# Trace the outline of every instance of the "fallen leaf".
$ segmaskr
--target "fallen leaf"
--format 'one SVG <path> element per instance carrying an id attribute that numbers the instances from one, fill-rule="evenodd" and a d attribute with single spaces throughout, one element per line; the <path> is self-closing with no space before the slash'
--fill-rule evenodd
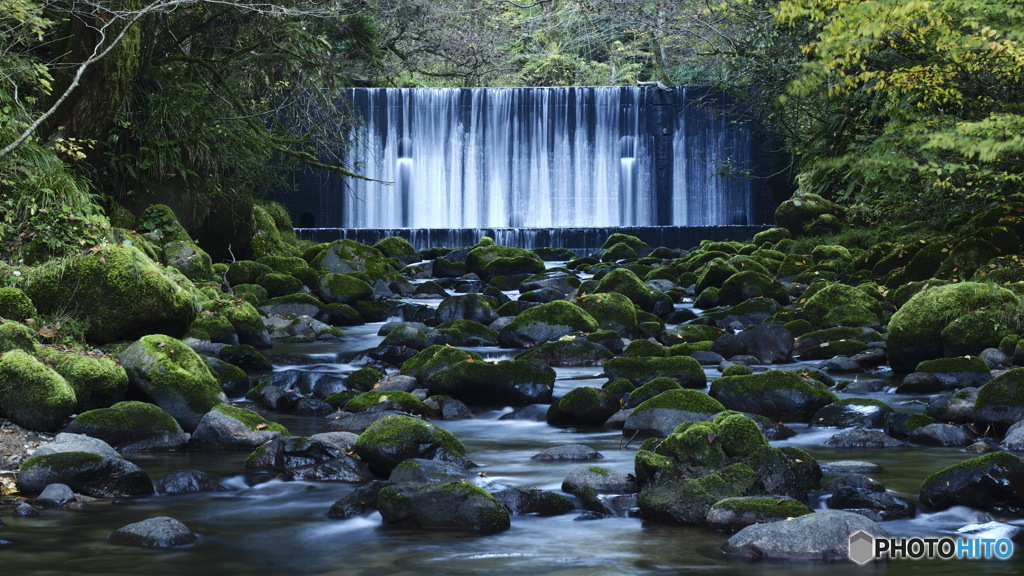
<path id="1" fill-rule="evenodd" d="M 258 430 L 263 430 L 267 428 L 269 426 L 265 423 L 261 423 L 256 426 L 257 431 Z"/>

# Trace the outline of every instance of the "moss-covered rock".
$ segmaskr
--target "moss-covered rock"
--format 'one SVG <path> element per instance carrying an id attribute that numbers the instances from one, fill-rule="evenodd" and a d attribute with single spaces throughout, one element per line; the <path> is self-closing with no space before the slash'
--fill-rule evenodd
<path id="1" fill-rule="evenodd" d="M 509 514 L 495 498 L 481 488 L 467 482 L 435 483 L 393 485 L 382 488 L 378 498 L 378 508 L 385 524 L 403 528 L 413 528 L 429 530 L 454 530 L 475 532 L 481 534 L 491 534 L 510 529 Z"/>
<path id="2" fill-rule="evenodd" d="M 647 401 L 656 397 L 667 391 L 682 389 L 678 381 L 672 378 L 664 377 L 659 377 L 647 382 L 630 392 L 628 398 L 625 403 L 625 408 L 636 408 Z"/>
<path id="3" fill-rule="evenodd" d="M 103 440 L 120 451 L 172 450 L 184 446 L 188 438 L 176 421 L 167 412 L 152 404 L 134 401 L 118 402 L 112 406 L 83 412 L 68 425 L 65 432 L 85 435 Z"/>
<path id="4" fill-rule="evenodd" d="M 554 406 L 558 409 L 549 411 L 548 416 L 548 422 L 554 425 L 600 426 L 619 410 L 620 406 L 619 399 L 605 390 L 587 386 L 582 386 L 573 389 L 560 398 Z"/>
<path id="5" fill-rule="evenodd" d="M 211 257 L 194 242 L 190 240 L 171 241 L 163 245 L 163 260 L 168 265 L 178 270 L 188 278 L 195 281 L 207 280 L 213 277 Z"/>
<path id="6" fill-rule="evenodd" d="M 393 468 L 401 462 L 410 458 L 421 458 L 455 463 L 467 467 L 473 465 L 466 457 L 464 445 L 451 433 L 424 420 L 411 416 L 390 415 L 374 423 L 360 435 L 354 447 L 356 452 L 378 476 L 388 476 Z"/>
<path id="7" fill-rule="evenodd" d="M 140 467 L 124 459 L 104 456 L 96 453 L 88 452 L 69 451 L 32 456 L 23 462 L 19 471 L 19 489 L 30 494 L 39 494 L 46 486 L 56 483 L 65 484 L 75 492 L 96 498 L 115 498 L 119 497 L 152 494 L 154 490 L 151 479 Z"/>
<path id="8" fill-rule="evenodd" d="M 510 360 L 493 363 L 464 358 L 462 362 L 455 363 L 430 375 L 426 382 L 431 395 L 445 395 L 454 397 L 470 405 L 492 406 L 523 405 L 550 402 L 556 374 L 552 368 L 538 360 Z"/>
<path id="9" fill-rule="evenodd" d="M 344 409 L 349 412 L 361 412 L 366 411 L 372 408 L 376 405 L 384 402 L 396 404 L 400 406 L 402 411 L 417 414 L 421 413 L 423 409 L 423 404 L 421 400 L 412 394 L 404 391 L 396 390 L 385 391 L 381 390 L 370 390 L 359 395 L 351 400 L 345 405 Z"/>
<path id="10" fill-rule="evenodd" d="M 624 352 L 627 357 L 665 357 L 669 356 L 669 351 L 664 345 L 647 339 L 639 339 L 631 341 L 625 348 Z"/>
<path id="11" fill-rule="evenodd" d="M 196 315 L 198 307 L 196 298 L 179 284 L 173 276 L 134 247 L 110 245 L 59 261 L 51 261 L 35 269 L 32 273 L 26 291 L 41 314 L 67 313 L 87 324 L 86 337 L 100 343 L 133 338 L 144 334 L 161 332 L 173 335 L 183 335 Z"/>
<path id="12" fill-rule="evenodd" d="M 973 276 L 977 270 L 994 258 L 1000 256 L 1000 250 L 988 241 L 977 238 L 968 237 L 955 246 L 935 273 L 935 277 L 942 278 L 967 279 Z"/>
<path id="13" fill-rule="evenodd" d="M 249 246 L 249 250 L 254 258 L 269 256 L 298 256 L 300 252 L 296 245 L 297 241 L 291 221 L 287 211 L 279 202 L 262 202 L 252 207 L 252 215 L 253 236 Z"/>
<path id="14" fill-rule="evenodd" d="M 612 245 L 605 249 L 600 259 L 604 262 L 613 262 L 627 260 L 632 260 L 638 258 L 638 254 L 632 247 L 625 243 L 621 242 Z"/>
<path id="15" fill-rule="evenodd" d="M 662 523 L 701 526 L 706 523 L 707 514 L 712 506 L 723 499 L 747 495 L 756 484 L 757 473 L 746 464 L 736 463 L 698 478 L 691 478 L 677 482 L 656 484 L 643 490 L 639 495 L 638 503 L 642 516 L 645 520 Z"/>
<path id="16" fill-rule="evenodd" d="M 888 325 L 887 347 L 891 366 L 896 372 L 911 372 L 920 361 L 942 357 L 944 353 L 942 334 L 943 329 L 958 318 L 982 309 L 998 312 L 1004 320 L 1014 324 L 1024 322 L 1024 313 L 1015 295 L 1011 291 L 994 285 L 975 283 L 960 283 L 930 288 L 916 294 L 893 315 Z"/>
<path id="17" fill-rule="evenodd" d="M 817 195 L 808 193 L 798 193 L 779 205 L 775 213 L 775 220 L 777 225 L 786 229 L 793 235 L 797 235 L 804 231 L 804 227 L 824 215 L 829 215 L 835 218 L 843 215 L 843 209 L 838 205 Z"/>
<path id="18" fill-rule="evenodd" d="M 862 342 L 857 340 L 834 340 L 803 349 L 800 354 L 800 359 L 804 361 L 823 360 L 832 358 L 838 356 L 843 356 L 850 357 L 867 350 L 868 346 Z"/>
<path id="19" fill-rule="evenodd" d="M 465 319 L 460 319 L 438 325 L 435 331 L 436 336 L 444 343 L 449 343 L 454 346 L 466 346 L 470 347 L 481 346 L 496 346 L 498 342 L 498 332 L 476 321 Z"/>
<path id="20" fill-rule="evenodd" d="M 75 411 L 76 401 L 74 391 L 68 382 L 52 369 L 24 351 L 17 348 L 0 355 L 0 414 L 20 425 L 31 430 L 50 431 L 57 429 Z"/>
<path id="21" fill-rule="evenodd" d="M 29 318 L 34 318 L 37 313 L 36 309 L 30 298 L 18 287 L 4 286 L 0 288 L 0 318 L 22 322 Z"/>
<path id="22" fill-rule="evenodd" d="M 825 328 L 835 326 L 865 326 L 875 328 L 880 327 L 883 320 L 882 309 L 878 301 L 857 288 L 839 283 L 832 283 L 822 288 L 809 297 L 803 305 L 803 309 L 808 321 L 816 328 Z"/>
<path id="23" fill-rule="evenodd" d="M 407 240 L 403 238 L 394 236 L 387 236 L 372 246 L 388 257 L 407 257 L 416 256 L 417 252 L 414 246 Z"/>
<path id="24" fill-rule="evenodd" d="M 1001 434 L 1005 432 L 1010 426 L 1019 421 L 1024 420 L 1024 368 L 1014 368 L 997 376 L 982 386 L 978 391 L 975 401 L 975 423 L 978 429 L 983 431 L 990 428 Z"/>
<path id="25" fill-rule="evenodd" d="M 805 503 L 792 498 L 762 497 L 748 497 L 728 498 L 715 503 L 709 511 L 707 518 L 708 527 L 716 530 L 731 531 L 736 531 L 747 526 L 784 520 L 814 513 Z"/>
<path id="26" fill-rule="evenodd" d="M 808 421 L 816 411 L 839 399 L 824 384 L 814 379 L 792 372 L 772 370 L 767 372 L 743 376 L 731 376 L 718 378 L 711 383 L 710 395 L 718 400 L 728 409 L 759 414 L 781 421 Z"/>
<path id="27" fill-rule="evenodd" d="M 375 248 L 367 246 L 353 240 L 342 239 L 331 243 L 318 252 L 312 259 L 311 264 L 314 268 L 322 268 L 329 272 L 341 274 L 353 274 L 368 282 L 372 282 L 378 279 L 391 280 L 397 280 L 400 276 L 385 255 Z"/>
<path id="28" fill-rule="evenodd" d="M 718 299 L 720 305 L 734 305 L 739 304 L 751 298 L 770 298 L 784 305 L 789 303 L 789 296 L 784 286 L 778 281 L 764 274 L 751 270 L 745 270 L 732 275 L 721 286 Z"/>
<path id="29" fill-rule="evenodd" d="M 649 312 L 653 310 L 655 303 L 661 299 L 659 294 L 647 287 L 636 273 L 626 268 L 616 268 L 601 278 L 595 291 L 597 293 L 619 293 L 630 299 L 636 307 Z"/>
<path id="30" fill-rule="evenodd" d="M 374 294 L 373 288 L 366 282 L 349 274 L 342 274 L 328 273 L 320 277 L 319 284 L 319 291 L 320 299 L 324 302 L 350 305 L 360 300 L 368 300 L 373 298 Z"/>
<path id="31" fill-rule="evenodd" d="M 522 274 L 535 274 L 545 271 L 544 262 L 533 252 L 520 248 L 490 244 L 492 245 L 479 245 L 470 251 L 466 259 L 466 268 L 468 272 L 475 273 L 484 278 L 493 278 L 497 276 L 502 276 Z"/>
<path id="32" fill-rule="evenodd" d="M 189 433 L 195 429 L 203 415 L 215 406 L 226 401 L 218 381 L 202 357 L 182 342 L 166 335 L 154 334 L 142 338 L 132 344 L 119 355 L 119 360 L 127 372 L 130 385 L 165 410 Z"/>
<path id="33" fill-rule="evenodd" d="M 503 345 L 515 347 L 529 347 L 560 338 L 575 332 L 587 333 L 597 331 L 599 327 L 597 321 L 580 307 L 570 302 L 560 300 L 532 307 L 522 312 L 499 332 L 499 342 Z"/>
<path id="34" fill-rule="evenodd" d="M 581 296 L 575 300 L 576 304 L 590 315 L 597 321 L 599 329 L 606 330 L 612 330 L 622 335 L 628 335 L 634 333 L 638 325 L 636 309 L 632 301 L 624 295 L 619 293 L 598 293 Z"/>
<path id="35" fill-rule="evenodd" d="M 12 320 L 7 320 L 0 318 L 0 353 L 16 349 L 24 351 L 31 354 L 36 352 L 37 344 L 35 337 L 35 332 L 27 326 L 19 322 Z"/>
<path id="36" fill-rule="evenodd" d="M 516 360 L 534 359 L 542 361 L 550 366 L 563 367 L 590 366 L 599 366 L 615 355 L 608 348 L 584 338 L 570 338 L 546 343 L 532 348 L 516 356 Z"/>
<path id="37" fill-rule="evenodd" d="M 229 264 L 228 269 L 225 274 L 225 278 L 231 286 L 237 286 L 243 284 L 256 284 L 263 275 L 274 272 L 273 268 L 266 264 L 250 260 L 237 260 Z"/>
<path id="38" fill-rule="evenodd" d="M 922 485 L 920 492 L 920 500 L 925 505 L 941 509 L 957 505 L 983 509 L 1018 509 L 1024 505 L 1024 463 L 1015 455 L 1005 452 L 994 452 L 947 467 L 927 477 Z"/>
<path id="39" fill-rule="evenodd" d="M 485 362 L 479 354 L 443 345 L 434 345 L 426 348 L 402 364 L 400 370 L 401 374 L 415 377 L 421 384 L 426 385 L 431 375 L 439 371 L 461 362 Z M 383 375 L 381 374 L 373 383 L 377 382 Z"/>
<path id="40" fill-rule="evenodd" d="M 49 365 L 69 383 L 74 391 L 76 399 L 76 412 L 80 413 L 91 410 L 108 407 L 122 400 L 128 385 L 127 373 L 113 358 L 93 353 L 64 351 L 54 348 L 41 348 L 38 356 Z"/>
<path id="41" fill-rule="evenodd" d="M 272 298 L 296 293 L 301 291 L 303 287 L 303 283 L 298 279 L 291 275 L 274 272 L 270 272 L 261 276 L 256 282 L 266 290 L 269 297 Z"/>
<path id="42" fill-rule="evenodd" d="M 707 378 L 698 361 L 688 356 L 674 356 L 670 357 L 658 357 L 638 358 L 620 357 L 609 360 L 604 364 L 605 374 L 610 378 L 624 378 L 639 386 L 658 377 L 666 377 L 674 379 L 682 386 L 686 388 L 704 388 L 707 384 Z"/>

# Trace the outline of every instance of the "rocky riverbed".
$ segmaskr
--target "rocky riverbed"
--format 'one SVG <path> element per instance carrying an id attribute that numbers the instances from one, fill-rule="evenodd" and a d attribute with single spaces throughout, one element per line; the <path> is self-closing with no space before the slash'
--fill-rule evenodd
<path id="1" fill-rule="evenodd" d="M 211 266 L 198 249 L 169 232 L 96 248 L 60 264 L 25 270 L 18 286 L 1 289 L 0 414 L 9 419 L 0 433 L 9 494 L 0 509 L 22 531 L 46 508 L 99 510 L 110 503 L 139 502 L 149 517 L 111 527 L 102 539 L 135 546 L 190 550 L 210 545 L 207 535 L 162 512 L 169 496 L 190 495 L 209 505 L 265 489 L 288 494 L 273 503 L 306 502 L 295 490 L 346 490 L 317 511 L 317 520 L 424 533 L 460 533 L 492 538 L 543 518 L 570 516 L 579 520 L 641 519 L 645 524 L 738 535 L 715 546 L 718 559 L 845 559 L 851 532 L 958 533 L 1016 538 L 1022 523 L 1024 420 L 1024 314 L 1014 277 L 1024 222 L 986 213 L 949 236 L 904 239 L 861 247 L 822 243 L 805 252 L 792 237 L 798 230 L 829 223 L 829 206 L 804 198 L 800 219 L 781 208 L 780 225 L 745 242 L 706 242 L 688 249 L 648 246 L 632 236 L 614 235 L 596 255 L 504 247 L 485 240 L 474 246 L 418 251 L 395 237 L 371 247 L 345 240 L 300 248 L 283 241 L 255 259 Z M 56 345 L 35 318 L 67 304 L 74 297 L 86 342 Z M 921 459 L 919 475 L 883 485 L 886 470 L 863 460 L 900 461 L 897 453 Z M 516 461 L 559 462 L 559 481 L 518 474 Z M 197 466 L 153 466 L 155 457 L 181 462 Z M 2 545 L 18 551 L 27 533 Z M 930 520 L 948 511 L 954 520 Z"/>

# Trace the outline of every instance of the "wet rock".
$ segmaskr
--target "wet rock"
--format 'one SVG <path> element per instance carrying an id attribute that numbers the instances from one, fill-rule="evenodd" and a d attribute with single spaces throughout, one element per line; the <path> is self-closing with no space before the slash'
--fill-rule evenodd
<path id="1" fill-rule="evenodd" d="M 684 356 L 675 356 L 671 357 L 616 357 L 604 363 L 604 372 L 609 379 L 624 378 L 628 380 L 637 387 L 657 378 L 672 378 L 685 388 L 701 389 L 707 385 L 707 377 L 699 362 L 692 358 Z"/>
<path id="2" fill-rule="evenodd" d="M 886 363 L 888 359 L 886 352 L 883 348 L 870 348 L 866 350 L 850 357 L 850 358 L 864 369 L 875 367 Z"/>
<path id="3" fill-rule="evenodd" d="M 385 524 L 398 527 L 438 530 L 470 531 L 485 534 L 489 534 L 507 530 L 510 526 L 509 514 L 496 499 L 479 487 L 463 482 L 453 482 L 441 484 L 421 484 L 395 485 L 384 487 L 379 493 L 378 508 Z"/>
<path id="4" fill-rule="evenodd" d="M 390 484 L 412 484 L 458 482 L 467 482 L 473 475 L 466 467 L 453 463 L 414 458 L 406 460 L 398 464 L 392 471 L 388 479 Z"/>
<path id="5" fill-rule="evenodd" d="M 597 321 L 583 309 L 570 302 L 559 300 L 534 307 L 522 312 L 511 322 L 499 331 L 499 342 L 504 346 L 523 348 L 535 346 L 561 338 L 574 332 L 596 332 L 599 327 Z"/>
<path id="6" fill-rule="evenodd" d="M 884 492 L 885 488 L 881 483 L 860 473 L 852 473 L 834 479 L 826 486 L 825 491 L 830 492 L 835 492 L 843 488 L 851 488 L 875 492 Z M 875 466 L 876 470 L 869 473 L 874 473 L 881 472 L 881 467 Z M 825 463 L 821 465 L 824 472 L 828 463 Z M 829 472 L 824 473 L 829 474 Z"/>
<path id="7" fill-rule="evenodd" d="M 739 355 L 750 355 L 758 358 L 758 363 L 768 364 L 788 361 L 794 347 L 794 338 L 792 333 L 781 324 L 769 322 L 758 324 L 753 328 L 737 334 L 726 333 L 718 337 L 714 342 L 711 350 L 728 358 Z"/>
<path id="8" fill-rule="evenodd" d="M 406 413 L 398 410 L 389 410 L 378 412 L 364 412 L 356 413 L 342 412 L 333 417 L 324 425 L 324 430 L 328 432 L 344 432 L 361 433 L 378 421 L 390 416 L 406 416 Z"/>
<path id="9" fill-rule="evenodd" d="M 45 508 L 57 508 L 62 507 L 75 500 L 75 495 L 71 488 L 64 484 L 54 483 L 46 486 L 37 498 L 33 499 L 33 505 Z"/>
<path id="10" fill-rule="evenodd" d="M 577 339 L 548 342 L 528 350 L 516 356 L 516 359 L 534 359 L 542 361 L 551 366 L 556 367 L 601 366 L 615 355 L 609 349 L 602 345 L 585 339 Z"/>
<path id="11" fill-rule="evenodd" d="M 557 426 L 601 426 L 614 414 L 620 410 L 620 402 L 618 398 L 601 389 L 588 386 L 584 386 L 573 389 L 555 403 L 552 404 L 547 414 L 547 423 Z"/>
<path id="12" fill-rule="evenodd" d="M 860 364 L 848 357 L 840 355 L 841 356 L 835 356 L 822 362 L 820 368 L 828 372 L 836 372 L 847 373 L 858 372 L 862 370 L 862 366 Z"/>
<path id="13" fill-rule="evenodd" d="M 1018 422 L 1009 428 L 1003 440 L 999 445 L 1005 449 L 1016 451 L 1024 451 L 1024 422 Z"/>
<path id="14" fill-rule="evenodd" d="M 1015 368 L 1003 373 L 986 384 L 978 391 L 975 403 L 975 421 L 979 430 L 990 428 L 1001 434 L 1015 423 L 1024 419 L 1024 368 Z"/>
<path id="15" fill-rule="evenodd" d="M 869 379 L 867 380 L 858 380 L 848 381 L 837 387 L 841 392 L 852 394 L 869 394 L 883 391 L 886 387 L 885 381 L 877 379 Z"/>
<path id="16" fill-rule="evenodd" d="M 148 475 L 138 466 L 131 462 L 121 459 L 90 452 L 77 452 L 73 451 L 33 456 L 23 461 L 19 474 L 19 486 L 22 491 L 28 493 L 40 493 L 47 485 L 55 483 L 65 484 L 77 493 L 99 498 L 111 498 L 132 495 L 145 495 L 153 493 L 153 485 Z"/>
<path id="17" fill-rule="evenodd" d="M 883 468 L 877 464 L 863 461 L 845 460 L 840 461 L 824 462 L 821 465 L 823 474 L 830 475 L 869 474 L 877 474 L 882 472 Z"/>
<path id="18" fill-rule="evenodd" d="M 499 406 L 517 406 L 550 402 L 556 374 L 551 367 L 538 360 L 507 360 L 494 363 L 463 361 L 431 374 L 426 382 L 431 394 L 448 395 L 455 397 L 470 405 Z"/>
<path id="19" fill-rule="evenodd" d="M 571 513 L 576 508 L 571 500 L 563 495 L 554 492 L 537 489 L 517 488 L 510 488 L 493 493 L 492 495 L 511 516 L 534 514 L 541 516 L 553 516 Z"/>
<path id="20" fill-rule="evenodd" d="M 479 294 L 455 295 L 444 299 L 438 306 L 435 317 L 439 323 L 449 322 L 461 319 L 471 320 L 486 325 L 490 324 L 499 318 L 498 313 L 494 311 L 491 300 L 487 297 Z"/>
<path id="21" fill-rule="evenodd" d="M 1008 367 L 1013 363 L 1011 358 L 997 348 L 987 348 L 977 355 L 990 369 L 996 369 Z"/>
<path id="22" fill-rule="evenodd" d="M 466 404 L 457 399 L 446 396 L 432 396 L 423 401 L 423 406 L 424 416 L 428 418 L 447 420 L 459 420 L 473 417 L 473 412 Z"/>
<path id="23" fill-rule="evenodd" d="M 717 353 L 709 351 L 703 351 L 697 350 L 688 355 L 695 359 L 703 366 L 717 366 L 724 360 L 723 356 Z"/>
<path id="24" fill-rule="evenodd" d="M 314 398 L 307 398 L 303 397 L 298 400 L 292 410 L 293 413 L 306 416 L 324 416 L 336 410 L 331 405 L 321 400 Z"/>
<path id="25" fill-rule="evenodd" d="M 1015 455 L 1005 452 L 995 452 L 990 454 L 973 458 L 943 469 L 927 477 L 922 486 L 920 493 L 920 502 L 927 506 L 940 509 L 958 505 L 982 509 L 1012 508 L 1017 510 L 1024 505 L 1024 463 Z"/>
<path id="26" fill-rule="evenodd" d="M 904 518 L 912 518 L 916 511 L 915 505 L 908 500 L 887 492 L 849 486 L 845 486 L 836 490 L 827 501 L 827 505 L 833 509 L 842 509 L 856 512 L 865 511 L 870 511 L 872 516 L 876 516 L 883 520 L 892 520 Z"/>
<path id="27" fill-rule="evenodd" d="M 910 433 L 915 429 L 935 423 L 935 419 L 925 414 L 895 413 L 890 413 L 885 416 L 884 431 L 892 437 L 900 439 L 907 439 Z"/>
<path id="28" fill-rule="evenodd" d="M 259 402 L 268 408 L 275 411 L 284 412 L 291 410 L 302 397 L 299 393 L 293 390 L 289 390 L 273 385 L 269 385 L 261 388 L 258 393 L 258 398 Z"/>
<path id="29" fill-rule="evenodd" d="M 371 470 L 380 475 L 389 475 L 391 470 L 401 462 L 410 458 L 422 458 L 454 463 L 468 468 L 474 465 L 465 457 L 465 448 L 459 440 L 449 432 L 426 421 L 407 415 L 396 416 L 390 415 L 372 424 L 360 435 L 355 447 L 356 452 L 369 465 Z"/>
<path id="30" fill-rule="evenodd" d="M 287 436 L 269 442 L 257 448 L 246 460 L 245 469 L 271 469 L 295 479 L 320 481 L 363 482 L 371 480 L 373 476 L 366 464 L 336 445 L 307 437 Z"/>
<path id="31" fill-rule="evenodd" d="M 41 446 L 34 452 L 34 456 L 40 456 L 68 452 L 83 452 L 94 453 L 109 458 L 121 458 L 120 454 L 105 441 L 80 434 L 63 432 L 56 435 L 52 441 Z"/>
<path id="32" fill-rule="evenodd" d="M 672 433 L 676 427 L 685 422 L 710 421 L 719 413 L 725 409 L 723 405 L 706 394 L 697 390 L 687 389 L 668 390 L 644 402 L 632 410 L 626 418 L 624 426 L 624 437 L 636 434 L 643 436 L 660 436 L 665 437 Z"/>
<path id="33" fill-rule="evenodd" d="M 187 546 L 195 542 L 199 539 L 186 525 L 175 519 L 165 516 L 152 518 L 124 526 L 113 532 L 109 538 L 111 542 L 148 548 L 173 548 Z"/>
<path id="34" fill-rule="evenodd" d="M 974 441 L 974 437 L 961 427 L 956 425 L 937 423 L 927 425 L 917 428 L 909 432 L 907 439 L 912 442 L 937 446 L 966 446 L 970 444 Z"/>
<path id="35" fill-rule="evenodd" d="M 12 517 L 17 518 L 26 518 L 39 516 L 39 511 L 26 502 L 22 502 L 16 506 L 12 513 Z"/>
<path id="36" fill-rule="evenodd" d="M 597 493 L 634 493 L 639 491 L 639 486 L 636 479 L 630 475 L 620 473 L 598 466 L 587 466 L 573 469 L 563 481 L 561 489 L 565 492 L 579 496 L 583 492 L 591 490 Z"/>
<path id="37" fill-rule="evenodd" d="M 357 488 L 352 492 L 333 503 L 327 514 L 329 518 L 340 519 L 346 519 L 364 515 L 376 510 L 380 491 L 389 483 L 379 480 L 374 480 Z"/>
<path id="38" fill-rule="evenodd" d="M 897 393 L 904 394 L 930 394 L 948 390 L 939 379 L 936 374 L 924 372 L 916 372 L 906 375 L 897 389 Z"/>
<path id="39" fill-rule="evenodd" d="M 926 414 L 942 422 L 950 422 L 958 424 L 966 424 L 975 422 L 975 404 L 978 390 L 974 388 L 965 388 L 957 392 L 938 395 L 929 403 L 925 410 Z"/>
<path id="40" fill-rule="evenodd" d="M 730 557 L 748 560 L 846 560 L 849 556 L 849 539 L 851 534 L 863 531 L 874 537 L 883 537 L 887 534 L 874 522 L 861 515 L 849 512 L 832 510 L 801 516 L 794 519 L 749 526 L 730 538 L 722 549 Z"/>
<path id="41" fill-rule="evenodd" d="M 713 530 L 734 532 L 751 525 L 783 520 L 813 513 L 811 509 L 807 507 L 804 503 L 791 498 L 765 497 L 740 497 L 721 500 L 712 506 L 706 517 L 707 526 Z"/>
<path id="42" fill-rule="evenodd" d="M 868 430 L 859 428 L 842 431 L 829 438 L 825 443 L 828 446 L 840 448 L 880 448 L 903 447 L 908 444 L 893 438 L 878 430 Z"/>
<path id="43" fill-rule="evenodd" d="M 207 473 L 197 470 L 175 470 L 167 474 L 158 484 L 158 491 L 164 494 L 171 495 L 189 494 L 224 491 L 227 489 Z"/>
<path id="44" fill-rule="evenodd" d="M 824 427 L 847 428 L 853 427 L 872 428 L 881 428 L 886 414 L 893 410 L 882 402 L 860 399 L 847 399 L 825 406 L 816 412 L 809 422 L 812 427 Z"/>
<path id="45" fill-rule="evenodd" d="M 544 450 L 530 458 L 536 460 L 552 461 L 559 460 L 594 460 L 604 458 L 602 454 L 596 450 L 584 445 L 575 444 L 569 445 L 558 446 Z"/>
<path id="46" fill-rule="evenodd" d="M 808 421 L 816 411 L 838 399 L 825 385 L 817 380 L 791 372 L 773 371 L 741 376 L 729 376 L 716 379 L 711 384 L 710 395 L 721 402 L 727 408 L 743 412 L 750 412 L 786 422 L 799 421 Z"/>
<path id="47" fill-rule="evenodd" d="M 191 439 L 191 444 L 200 447 L 228 450 L 252 450 L 267 442 L 288 434 L 288 430 L 284 426 L 267 420 L 254 411 L 234 406 L 222 405 L 208 412 L 200 421 Z"/>

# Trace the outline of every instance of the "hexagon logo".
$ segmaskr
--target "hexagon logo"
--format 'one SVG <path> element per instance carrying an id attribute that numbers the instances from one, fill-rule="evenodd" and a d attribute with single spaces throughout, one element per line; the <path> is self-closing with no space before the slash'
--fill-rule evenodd
<path id="1" fill-rule="evenodd" d="M 849 558 L 854 562 L 861 566 L 874 559 L 874 538 L 869 534 L 863 531 L 859 531 L 850 536 L 849 541 Z"/>

